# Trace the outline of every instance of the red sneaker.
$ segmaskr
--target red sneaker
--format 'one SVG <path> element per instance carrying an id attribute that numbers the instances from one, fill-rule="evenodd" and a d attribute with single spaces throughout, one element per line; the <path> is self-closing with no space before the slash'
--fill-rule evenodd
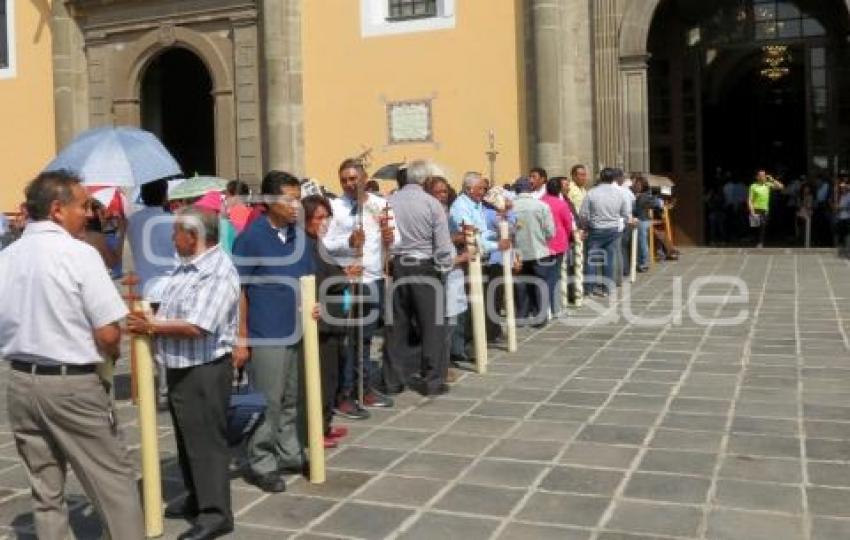
<path id="1" fill-rule="evenodd" d="M 342 438 L 348 435 L 349 431 L 348 427 L 342 426 L 332 426 L 329 430 L 325 438 L 338 439 Z"/>
<path id="2" fill-rule="evenodd" d="M 325 437 L 323 440 L 323 445 L 324 449 L 333 449 L 338 447 L 338 443 L 336 439 Z"/>

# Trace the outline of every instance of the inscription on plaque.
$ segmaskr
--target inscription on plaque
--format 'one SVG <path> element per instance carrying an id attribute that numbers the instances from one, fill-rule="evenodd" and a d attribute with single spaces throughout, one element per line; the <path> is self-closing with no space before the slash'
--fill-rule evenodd
<path id="1" fill-rule="evenodd" d="M 387 104 L 388 131 L 390 144 L 400 144 L 432 141 L 432 123 L 431 100 L 392 102 Z"/>

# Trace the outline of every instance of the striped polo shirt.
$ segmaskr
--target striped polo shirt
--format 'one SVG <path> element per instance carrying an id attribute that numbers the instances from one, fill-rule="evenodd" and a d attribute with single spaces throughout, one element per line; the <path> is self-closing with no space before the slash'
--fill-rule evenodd
<path id="1" fill-rule="evenodd" d="M 211 362 L 231 352 L 235 342 L 237 323 L 240 287 L 238 274 L 232 262 L 218 245 L 191 260 L 182 262 L 172 273 L 163 291 L 163 300 L 157 315 L 157 319 L 185 321 L 198 327 L 205 333 L 202 337 L 191 339 L 163 336 L 156 338 L 157 360 L 169 368 L 180 369 L 193 367 Z"/>

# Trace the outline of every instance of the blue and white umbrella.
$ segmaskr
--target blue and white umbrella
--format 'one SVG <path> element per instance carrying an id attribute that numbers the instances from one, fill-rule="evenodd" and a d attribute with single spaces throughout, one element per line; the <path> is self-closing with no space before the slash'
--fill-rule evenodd
<path id="1" fill-rule="evenodd" d="M 94 185 L 128 187 L 139 186 L 160 179 L 182 175 L 179 165 L 154 134 L 137 128 L 123 126 L 114 128 L 110 126 L 92 129 L 81 134 L 60 152 L 58 156 L 46 167 L 44 171 L 69 170 L 80 176 L 85 184 Z"/>

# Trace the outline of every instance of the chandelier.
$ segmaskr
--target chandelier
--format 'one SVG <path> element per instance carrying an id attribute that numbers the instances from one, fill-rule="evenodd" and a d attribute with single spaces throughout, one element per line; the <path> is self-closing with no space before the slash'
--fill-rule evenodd
<path id="1" fill-rule="evenodd" d="M 762 76 L 772 81 L 777 81 L 789 75 L 791 69 L 786 64 L 791 61 L 791 56 L 788 51 L 788 47 L 784 45 L 769 45 L 762 47 L 764 67 L 760 71 Z"/>

